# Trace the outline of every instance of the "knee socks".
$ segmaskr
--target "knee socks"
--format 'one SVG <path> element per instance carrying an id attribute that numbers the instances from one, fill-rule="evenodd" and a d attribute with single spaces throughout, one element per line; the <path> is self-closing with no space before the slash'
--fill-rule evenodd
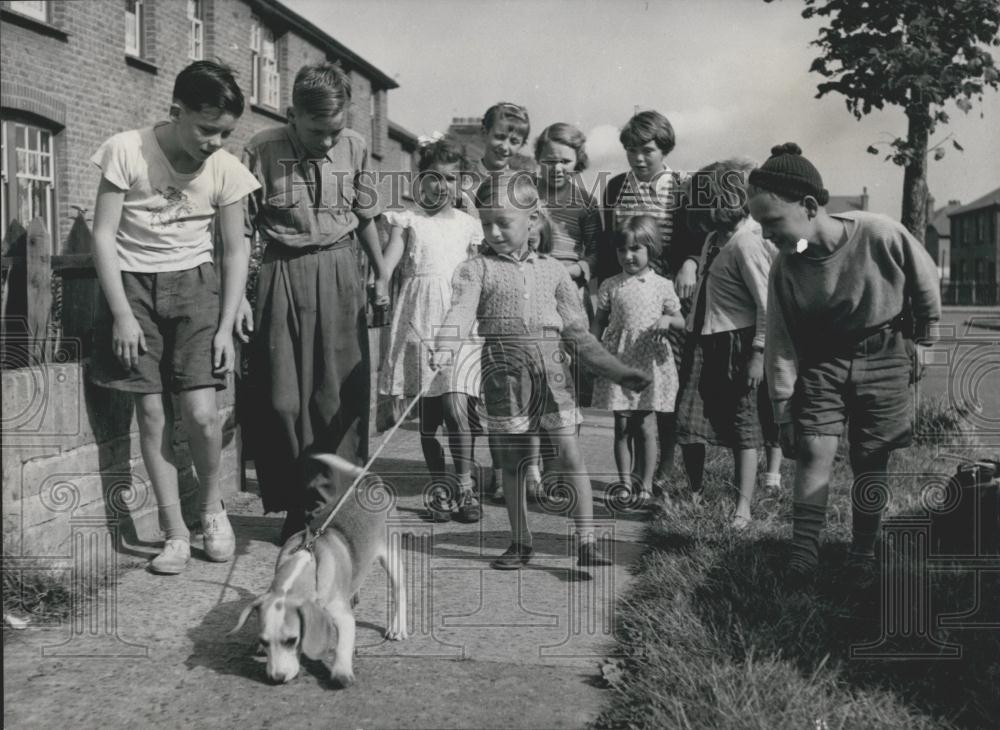
<path id="1" fill-rule="evenodd" d="M 854 505 L 852 509 L 852 542 L 849 553 L 852 556 L 866 558 L 874 557 L 875 553 L 874 548 L 880 532 L 881 516 L 881 510 L 875 512 L 859 510 L 858 506 Z"/>
<path id="2" fill-rule="evenodd" d="M 826 506 L 799 502 L 793 502 L 793 536 L 789 567 L 792 571 L 806 573 L 813 571 L 818 565 L 819 537 L 825 522 Z"/>

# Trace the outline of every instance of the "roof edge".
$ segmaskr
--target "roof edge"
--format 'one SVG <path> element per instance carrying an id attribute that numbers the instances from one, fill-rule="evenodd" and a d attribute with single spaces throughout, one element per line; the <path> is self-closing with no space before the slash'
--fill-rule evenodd
<path id="1" fill-rule="evenodd" d="M 320 28 L 277 0 L 250 0 L 250 5 L 264 13 L 279 20 L 306 38 L 313 41 L 333 54 L 343 59 L 368 75 L 376 82 L 376 87 L 388 90 L 398 88 L 399 84 L 385 73 L 331 36 Z"/>

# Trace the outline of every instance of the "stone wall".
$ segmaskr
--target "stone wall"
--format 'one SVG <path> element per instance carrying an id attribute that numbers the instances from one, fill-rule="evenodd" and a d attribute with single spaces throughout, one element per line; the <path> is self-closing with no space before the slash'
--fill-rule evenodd
<path id="1" fill-rule="evenodd" d="M 131 397 L 87 384 L 82 363 L 38 365 L 2 372 L 3 403 L 2 408 L 3 548 L 5 561 L 21 556 L 68 557 L 72 554 L 71 522 L 105 520 L 118 527 L 120 539 L 116 549 L 127 552 L 130 546 L 147 545 L 161 540 L 154 497 L 142 461 Z M 224 444 L 220 479 L 224 496 L 241 490 L 239 435 L 234 416 L 232 383 L 217 396 L 224 427 Z M 190 526 L 197 523 L 199 510 L 198 489 L 183 427 L 178 423 L 174 436 L 184 512 Z"/>

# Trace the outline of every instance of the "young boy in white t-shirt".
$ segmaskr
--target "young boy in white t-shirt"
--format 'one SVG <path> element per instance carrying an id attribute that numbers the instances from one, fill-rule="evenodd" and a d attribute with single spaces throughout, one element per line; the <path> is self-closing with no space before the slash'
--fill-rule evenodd
<path id="1" fill-rule="evenodd" d="M 134 394 L 142 455 L 157 501 L 160 524 L 166 539 L 164 550 L 150 562 L 150 571 L 163 574 L 181 573 L 190 558 L 190 535 L 181 513 L 176 461 L 172 446 L 173 421 L 171 394 L 176 394 L 187 430 L 190 450 L 202 489 L 201 517 L 206 557 L 219 562 L 230 560 L 235 550 L 235 537 L 221 501 L 219 482 L 222 436 L 215 392 L 225 387 L 225 377 L 234 367 L 233 325 L 246 283 L 249 249 L 243 237 L 243 198 L 260 185 L 236 157 L 221 148 L 244 111 L 244 98 L 228 67 L 201 60 L 188 66 L 176 77 L 169 121 L 115 135 L 103 143 L 91 159 L 102 171 L 94 215 L 94 261 L 104 296 L 90 378 L 98 385 Z M 221 296 L 213 259 L 213 229 L 218 214 L 223 243 Z"/>

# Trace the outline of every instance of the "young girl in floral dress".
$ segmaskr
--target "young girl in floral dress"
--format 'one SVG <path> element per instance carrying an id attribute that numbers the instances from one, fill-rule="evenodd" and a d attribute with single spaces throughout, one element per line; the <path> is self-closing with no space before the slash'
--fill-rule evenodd
<path id="1" fill-rule="evenodd" d="M 650 262 L 661 255 L 661 247 L 657 221 L 652 216 L 640 215 L 629 219 L 615 235 L 616 249 L 622 272 L 604 281 L 600 287 L 594 333 L 601 337 L 605 348 L 628 365 L 652 374 L 652 383 L 640 392 L 628 391 L 607 378 L 597 378 L 594 389 L 594 407 L 613 411 L 615 418 L 615 459 L 623 484 L 638 486 L 637 505 L 649 505 L 653 497 L 653 480 L 657 465 L 658 441 L 657 414 L 673 414 L 677 390 L 677 372 L 667 335 L 670 330 L 684 328 L 679 299 L 671 281 L 653 272 Z M 628 446 L 630 438 L 634 446 L 634 459 L 631 459 Z"/>

